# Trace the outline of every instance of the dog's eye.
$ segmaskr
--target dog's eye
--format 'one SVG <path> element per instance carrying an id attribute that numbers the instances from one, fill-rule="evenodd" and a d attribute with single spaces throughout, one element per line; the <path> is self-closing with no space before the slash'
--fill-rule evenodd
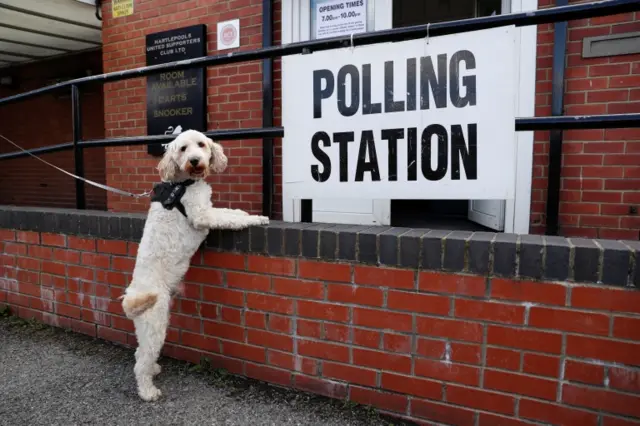
<path id="1" fill-rule="evenodd" d="M 186 151 L 186 146 L 183 146 L 181 149 L 182 152 Z"/>
<path id="2" fill-rule="evenodd" d="M 205 144 L 203 142 L 199 142 L 198 145 L 200 148 L 204 148 Z"/>

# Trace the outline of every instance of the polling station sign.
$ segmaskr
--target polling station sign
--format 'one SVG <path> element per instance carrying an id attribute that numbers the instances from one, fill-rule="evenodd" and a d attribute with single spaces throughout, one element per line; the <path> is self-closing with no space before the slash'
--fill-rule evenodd
<path id="1" fill-rule="evenodd" d="M 516 31 L 514 26 L 447 36 L 326 51 L 283 58 L 283 192 L 285 198 L 445 199 L 510 199 L 514 196 L 515 178 Z"/>

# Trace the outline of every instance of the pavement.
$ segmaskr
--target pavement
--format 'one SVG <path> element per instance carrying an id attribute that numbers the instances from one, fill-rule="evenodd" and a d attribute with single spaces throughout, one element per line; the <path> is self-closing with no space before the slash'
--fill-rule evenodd
<path id="1" fill-rule="evenodd" d="M 196 366 L 176 360 L 163 358 L 159 361 L 164 370 L 155 380 L 164 397 L 154 403 L 145 403 L 137 397 L 133 373 L 133 350 L 86 336 L 13 317 L 0 315 L 0 425 L 14 426 L 93 425 L 298 425 L 383 426 L 412 424 L 380 416 L 374 411 L 368 408 L 292 390 L 283 389 L 248 379 L 203 370 Z"/>

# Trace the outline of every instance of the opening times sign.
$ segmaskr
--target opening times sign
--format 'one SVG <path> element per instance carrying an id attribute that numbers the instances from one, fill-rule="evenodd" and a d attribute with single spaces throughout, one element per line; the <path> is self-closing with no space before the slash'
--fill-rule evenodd
<path id="1" fill-rule="evenodd" d="M 319 39 L 361 33 L 366 31 L 367 15 L 367 0 L 316 0 L 314 3 L 314 38 Z"/>
<path id="2" fill-rule="evenodd" d="M 147 77 L 147 134 L 152 135 L 172 134 L 191 129 L 201 131 L 206 131 L 206 91 L 205 72 L 203 68 L 197 68 L 177 71 L 171 71 Z M 206 25 L 196 25 L 147 35 L 146 40 L 146 57 L 147 65 L 154 65 L 206 56 Z M 161 144 L 149 144 L 147 153 L 158 156 L 164 154 L 164 149 Z"/>
<path id="3" fill-rule="evenodd" d="M 285 130 L 283 145 L 283 190 L 285 198 L 445 199 L 512 199 L 515 191 L 515 135 L 516 71 L 515 26 L 433 38 L 428 43 L 423 39 L 283 57 L 283 123 Z"/>

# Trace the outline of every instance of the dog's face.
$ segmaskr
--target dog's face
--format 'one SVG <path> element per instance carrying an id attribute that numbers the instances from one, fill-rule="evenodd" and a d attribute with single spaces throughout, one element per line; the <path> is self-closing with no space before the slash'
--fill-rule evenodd
<path id="1" fill-rule="evenodd" d="M 220 144 L 214 142 L 203 134 L 194 130 L 187 130 L 179 135 L 177 138 L 167 145 L 165 153 L 158 166 L 158 170 L 163 181 L 170 181 L 182 178 L 202 179 L 207 177 L 210 172 L 220 173 L 226 169 L 227 163 L 227 159 Z"/>

